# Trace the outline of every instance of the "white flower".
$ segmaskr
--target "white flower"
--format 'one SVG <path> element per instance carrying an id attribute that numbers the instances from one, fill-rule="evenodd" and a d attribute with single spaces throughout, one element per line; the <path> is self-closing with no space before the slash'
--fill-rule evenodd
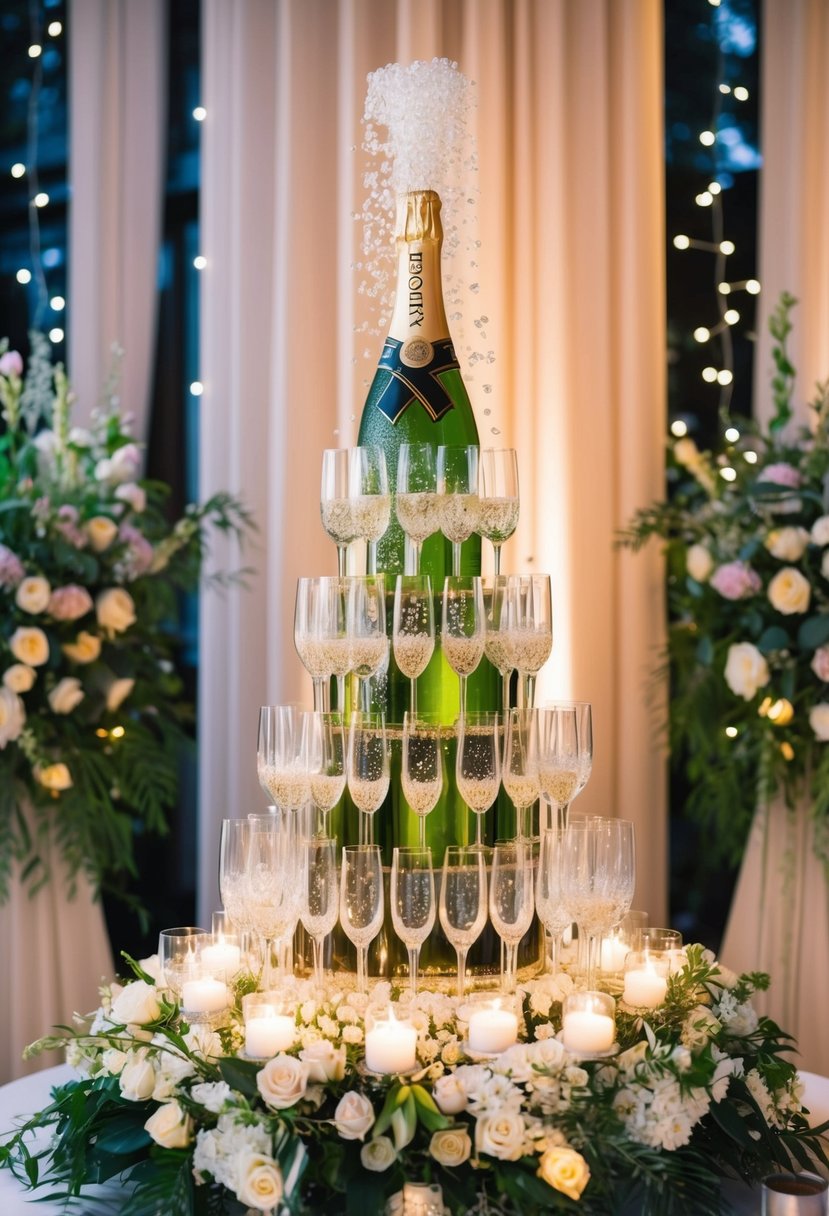
<path id="1" fill-rule="evenodd" d="M 95 516 L 85 523 L 85 530 L 92 548 L 96 552 L 102 552 L 110 546 L 118 535 L 118 525 L 112 520 L 104 516 Z"/>
<path id="2" fill-rule="evenodd" d="M 146 1058 L 145 1054 L 142 1052 L 130 1053 L 130 1057 L 120 1073 L 120 1090 L 123 1097 L 131 1101 L 145 1101 L 152 1095 L 155 1085 L 156 1077 L 152 1062 Z"/>
<path id="3" fill-rule="evenodd" d="M 212 1058 L 217 1060 L 225 1054 L 219 1035 L 208 1024 L 196 1024 L 191 1027 L 188 1033 L 184 1038 L 184 1042 L 191 1052 L 206 1059 Z"/>
<path id="4" fill-rule="evenodd" d="M 744 1072 L 744 1064 L 741 1057 L 729 1057 L 714 1046 L 712 1050 L 712 1056 L 717 1061 L 714 1075 L 710 1084 L 711 1097 L 714 1102 L 719 1102 L 724 1099 L 732 1076 L 742 1076 Z"/>
<path id="5" fill-rule="evenodd" d="M 133 511 L 137 513 L 144 512 L 146 505 L 146 493 L 139 485 L 129 482 L 118 486 L 115 491 L 114 495 L 117 500 L 125 502 L 129 504 Z"/>
<path id="6" fill-rule="evenodd" d="M 364 1033 L 361 1027 L 353 1025 L 346 1025 L 343 1029 L 341 1038 L 343 1042 L 352 1045 L 358 1045 L 362 1043 L 364 1038 Z"/>
<path id="7" fill-rule="evenodd" d="M 825 515 L 820 517 L 813 523 L 811 531 L 811 538 L 814 544 L 821 546 L 829 544 L 829 515 Z"/>
<path id="8" fill-rule="evenodd" d="M 5 686 L 0 689 L 0 749 L 4 749 L 8 743 L 17 740 L 25 724 L 26 718 L 24 705 L 20 697 Z"/>
<path id="9" fill-rule="evenodd" d="M 309 1072 L 308 1066 L 302 1061 L 283 1053 L 270 1060 L 257 1074 L 257 1087 L 266 1105 L 274 1109 L 284 1109 L 292 1106 L 304 1096 L 307 1087 Z"/>
<path id="10" fill-rule="evenodd" d="M 308 1045 L 299 1053 L 299 1057 L 307 1066 L 309 1081 L 320 1083 L 342 1080 L 345 1074 L 346 1054 L 345 1046 L 336 1047 L 328 1040 L 318 1040 Z"/>
<path id="11" fill-rule="evenodd" d="M 258 1211 L 271 1212 L 280 1207 L 284 1191 L 284 1181 L 280 1167 L 273 1157 L 248 1151 L 240 1155 L 237 1166 L 238 1182 L 236 1194 L 241 1203 Z"/>
<path id="12" fill-rule="evenodd" d="M 360 1153 L 360 1159 L 364 1168 L 373 1172 L 382 1172 L 389 1168 L 397 1158 L 397 1153 L 393 1144 L 387 1136 L 379 1136 L 363 1144 Z"/>
<path id="13" fill-rule="evenodd" d="M 186 1114 L 177 1101 L 174 1101 L 161 1105 L 145 1123 L 145 1129 L 156 1143 L 165 1148 L 183 1148 L 188 1146 L 192 1140 L 193 1130 L 193 1120 Z"/>
<path id="14" fill-rule="evenodd" d="M 226 1103 L 232 1099 L 233 1092 L 227 1082 L 204 1082 L 192 1086 L 190 1093 L 193 1100 L 214 1114 L 218 1114 Z"/>
<path id="15" fill-rule="evenodd" d="M 776 559 L 787 561 L 799 561 L 810 541 L 810 534 L 808 530 L 801 527 L 789 526 L 774 530 L 768 535 L 764 543 L 766 548 Z"/>
<path id="16" fill-rule="evenodd" d="M 468 1160 L 471 1154 L 472 1146 L 470 1137 L 465 1127 L 459 1126 L 439 1130 L 433 1133 L 429 1146 L 429 1154 L 441 1165 L 448 1168 L 456 1168 Z"/>
<path id="17" fill-rule="evenodd" d="M 2 681 L 4 686 L 11 691 L 18 694 L 25 693 L 31 689 L 36 679 L 36 671 L 25 664 L 17 663 L 7 668 L 3 675 Z"/>
<path id="18" fill-rule="evenodd" d="M 809 714 L 809 723 L 817 740 L 822 741 L 829 741 L 829 703 L 825 702 L 819 702 L 810 709 Z"/>
<path id="19" fill-rule="evenodd" d="M 686 1017 L 681 1030 L 681 1042 L 691 1049 L 704 1047 L 721 1029 L 721 1025 L 708 1008 L 701 1005 L 694 1007 Z"/>
<path id="20" fill-rule="evenodd" d="M 111 1006 L 110 1015 L 113 1021 L 117 1023 L 144 1025 L 155 1020 L 160 1016 L 161 1010 L 155 986 L 138 980 L 127 985 L 117 996 Z"/>
<path id="21" fill-rule="evenodd" d="M 513 1080 L 522 1083 L 527 1081 L 534 1075 L 528 1045 L 524 1044 L 516 1044 L 501 1053 L 493 1063 L 493 1071 L 510 1076 Z"/>
<path id="22" fill-rule="evenodd" d="M 30 576 L 23 579 L 18 586 L 15 596 L 15 602 L 20 609 L 30 614 L 43 613 L 48 605 L 51 594 L 51 588 L 49 583 L 45 578 L 38 576 Z"/>
<path id="23" fill-rule="evenodd" d="M 110 636 L 126 631 L 136 620 L 134 601 L 127 591 L 119 587 L 115 587 L 102 591 L 96 598 L 96 613 L 99 624 L 107 631 Z"/>
<path id="24" fill-rule="evenodd" d="M 119 1049 L 113 1048 L 109 1048 L 103 1052 L 101 1059 L 104 1068 L 110 1075 L 115 1076 L 119 1075 L 129 1058 L 128 1054 Z"/>
<path id="25" fill-rule="evenodd" d="M 115 680 L 107 687 L 106 698 L 106 707 L 108 711 L 113 712 L 117 710 L 132 692 L 135 684 L 135 680 L 130 678 L 120 678 Z"/>
<path id="26" fill-rule="evenodd" d="M 768 599 L 776 610 L 787 615 L 804 613 L 808 610 L 811 596 L 811 587 L 809 581 L 796 568 L 787 566 L 780 570 L 772 579 L 768 587 Z"/>
<path id="27" fill-rule="evenodd" d="M 502 1160 L 518 1160 L 523 1154 L 525 1131 L 523 1116 L 517 1111 L 503 1109 L 492 1114 L 484 1114 L 475 1121 L 475 1146 L 477 1151 Z"/>
<path id="28" fill-rule="evenodd" d="M 86 448 L 94 445 L 94 437 L 91 431 L 85 428 L 77 427 L 72 427 L 68 435 L 68 442 L 74 446 Z"/>
<path id="29" fill-rule="evenodd" d="M 770 676 L 767 660 L 751 642 L 733 644 L 729 647 L 725 671 L 725 680 L 733 693 L 750 701 L 759 689 L 768 683 Z"/>
<path id="30" fill-rule="evenodd" d="M 334 1113 L 332 1121 L 340 1137 L 347 1140 L 364 1140 L 365 1136 L 375 1121 L 374 1111 L 371 1103 L 368 1098 L 356 1091 L 348 1091 L 340 1100 Z"/>
<path id="31" fill-rule="evenodd" d="M 447 1074 L 436 1081 L 433 1088 L 433 1096 L 436 1103 L 441 1112 L 446 1115 L 455 1115 L 465 1110 L 468 1104 L 468 1097 L 462 1082 L 457 1078 L 457 1074 Z"/>
<path id="32" fill-rule="evenodd" d="M 84 692 L 80 680 L 76 677 L 63 677 L 48 694 L 48 701 L 54 713 L 61 714 L 70 714 L 84 698 Z"/>
<path id="33" fill-rule="evenodd" d="M 548 1185 L 574 1201 L 579 1199 L 590 1178 L 590 1171 L 584 1158 L 576 1151 L 568 1147 L 553 1146 L 546 1149 L 540 1158 L 537 1173 Z"/>
<path id="34" fill-rule="evenodd" d="M 55 791 L 64 791 L 72 787 L 73 783 L 70 771 L 65 763 L 55 763 L 47 766 L 35 766 L 34 771 L 35 777 L 44 788 Z"/>
<path id="35" fill-rule="evenodd" d="M 49 656 L 49 644 L 45 634 L 40 628 L 20 626 L 16 629 L 9 640 L 9 646 L 14 657 L 22 663 L 32 667 L 37 667 L 47 663 Z"/>
<path id="36" fill-rule="evenodd" d="M 99 657 L 102 644 L 100 638 L 85 631 L 81 631 L 76 637 L 75 642 L 64 644 L 62 648 L 64 652 L 71 661 L 80 664 L 85 664 L 93 662 Z"/>
<path id="37" fill-rule="evenodd" d="M 709 578 L 714 566 L 714 560 L 708 548 L 702 544 L 697 543 L 690 546 L 686 555 L 686 568 L 689 575 L 698 582 L 703 583 Z"/>

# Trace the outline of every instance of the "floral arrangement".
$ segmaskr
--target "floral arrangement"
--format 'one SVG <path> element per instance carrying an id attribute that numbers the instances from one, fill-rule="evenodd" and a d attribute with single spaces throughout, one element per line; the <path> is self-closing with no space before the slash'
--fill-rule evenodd
<path id="1" fill-rule="evenodd" d="M 0 902 L 4 900 L 15 864 L 34 887 L 50 876 L 42 856 L 44 837 L 51 836 L 64 854 L 71 877 L 82 867 L 98 887 L 132 870 L 132 841 L 136 820 L 149 830 L 164 831 L 166 809 L 175 802 L 180 745 L 188 715 L 172 660 L 178 593 L 196 586 L 210 527 L 240 535 L 251 522 L 245 510 L 229 495 L 219 494 L 171 524 L 163 513 L 168 487 L 139 479 L 141 456 L 110 384 L 105 406 L 94 414 L 89 430 L 71 426 L 72 396 L 62 366 L 51 366 L 47 339 L 33 333 L 31 359 L 25 377 L 21 355 L 0 344 L 0 402 L 5 429 L 0 438 Z"/>
<path id="2" fill-rule="evenodd" d="M 569 1054 L 556 1036 L 572 979 L 565 974 L 543 976 L 518 987 L 520 1041 L 496 1057 L 468 1058 L 463 1005 L 443 993 L 396 994 L 387 983 L 376 983 L 368 997 L 353 991 L 353 978 L 335 976 L 320 994 L 308 980 L 287 979 L 282 996 L 295 1021 L 295 1044 L 267 1061 L 244 1058 L 240 999 L 257 981 L 246 974 L 236 984 L 236 1002 L 218 1029 L 186 1024 L 173 996 L 161 986 L 156 958 L 132 964 L 136 979 L 104 989 L 98 1012 L 60 1037 L 41 1040 L 30 1052 L 62 1046 L 81 1075 L 53 1092 L 53 1102 L 0 1146 L 0 1162 L 33 1187 L 48 1184 L 51 1194 L 79 1195 L 84 1184 L 119 1177 L 122 1216 L 205 1212 L 378 1213 L 392 1210 L 404 1180 L 438 1183 L 452 1213 L 622 1212 L 629 1201 L 640 1216 L 719 1213 L 721 1178 L 755 1179 L 775 1168 L 826 1160 L 801 1104 L 797 1070 L 785 1057 L 789 1038 L 753 1008 L 750 995 L 768 981 L 761 975 L 735 977 L 699 946 L 688 946 L 684 965 L 671 976 L 664 1005 L 647 1013 L 617 1004 L 618 1053 L 589 1061 Z M 417 1029 L 417 1070 L 409 1077 L 368 1074 L 362 1060 L 366 1018 L 387 1011 L 395 994 L 397 1014 Z M 31 1153 L 26 1140 L 45 1127 L 55 1132 L 49 1145 Z"/>
<path id="3" fill-rule="evenodd" d="M 793 427 L 791 402 L 796 374 L 786 351 L 794 298 L 784 294 L 769 323 L 773 337 L 775 414 L 766 429 L 747 423 L 726 430 L 726 444 L 719 453 L 702 452 L 688 435 L 669 445 L 670 497 L 639 512 L 622 540 L 636 549 L 654 535 L 665 541 L 668 569 L 671 748 L 687 767 L 690 811 L 711 827 L 707 840 L 713 850 L 738 858 L 757 802 L 782 789 L 791 804 L 800 792 L 810 793 L 815 816 L 815 848 L 829 860 L 829 598 L 829 382 L 818 386 L 811 427 Z"/>

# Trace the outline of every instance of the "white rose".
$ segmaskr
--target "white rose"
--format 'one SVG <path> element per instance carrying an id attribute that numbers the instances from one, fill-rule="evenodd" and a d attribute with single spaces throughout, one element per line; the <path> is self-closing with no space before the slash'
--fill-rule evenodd
<path id="1" fill-rule="evenodd" d="M 95 552 L 102 552 L 110 546 L 118 534 L 118 525 L 112 520 L 103 516 L 95 516 L 86 522 L 85 529 L 91 545 Z"/>
<path id="2" fill-rule="evenodd" d="M 455 1115 L 465 1110 L 468 1104 L 468 1097 L 464 1087 L 454 1074 L 448 1074 L 436 1080 L 433 1090 L 433 1096 L 436 1103 L 441 1112 L 446 1115 Z"/>
<path id="3" fill-rule="evenodd" d="M 116 1048 L 110 1048 L 103 1052 L 102 1060 L 103 1066 L 109 1074 L 115 1076 L 119 1075 L 129 1059 L 128 1054 Z"/>
<path id="4" fill-rule="evenodd" d="M 117 1023 L 132 1024 L 146 1024 L 154 1021 L 160 1016 L 161 1010 L 155 985 L 149 984 L 140 979 L 127 985 L 118 995 L 113 1002 L 110 1010 L 112 1020 Z"/>
<path id="5" fill-rule="evenodd" d="M 821 702 L 813 706 L 809 713 L 809 722 L 817 740 L 822 741 L 829 741 L 829 703 Z"/>
<path id="6" fill-rule="evenodd" d="M 373 1172 L 382 1172 L 389 1168 L 397 1158 L 397 1153 L 394 1146 L 389 1138 L 385 1136 L 378 1136 L 363 1145 L 360 1152 L 360 1159 L 364 1168 Z"/>
<path id="7" fill-rule="evenodd" d="M 63 644 L 62 650 L 71 661 L 80 664 L 85 664 L 93 662 L 99 657 L 102 644 L 100 638 L 85 631 L 81 631 L 77 636 L 74 643 Z"/>
<path id="8" fill-rule="evenodd" d="M 131 693 L 135 683 L 134 679 L 128 678 L 115 679 L 109 686 L 106 695 L 106 707 L 108 711 L 113 712 L 117 710 Z"/>
<path id="9" fill-rule="evenodd" d="M 139 513 L 144 511 L 146 506 L 146 493 L 141 487 L 134 483 L 130 482 L 118 486 L 115 492 L 115 499 L 128 503 L 134 512 Z"/>
<path id="10" fill-rule="evenodd" d="M 768 588 L 768 598 L 774 608 L 784 614 L 800 614 L 807 611 L 810 603 L 811 589 L 809 581 L 794 567 L 784 567 L 773 577 Z"/>
<path id="11" fill-rule="evenodd" d="M 25 665 L 37 667 L 47 663 L 49 656 L 49 644 L 45 634 L 40 628 L 20 626 L 16 629 L 9 641 L 11 651 L 15 658 Z"/>
<path id="12" fill-rule="evenodd" d="M 356 1091 L 348 1091 L 340 1100 L 334 1113 L 333 1123 L 340 1137 L 347 1140 L 362 1140 L 375 1121 L 374 1111 L 371 1102 L 363 1095 Z"/>
<path id="13" fill-rule="evenodd" d="M 75 677 L 63 677 L 48 695 L 49 703 L 53 711 L 58 714 L 70 714 L 83 699 L 85 695 L 79 679 Z"/>
<path id="14" fill-rule="evenodd" d="M 457 1127 L 440 1130 L 433 1133 L 429 1146 L 429 1153 L 438 1163 L 448 1168 L 456 1168 L 469 1159 L 472 1147 L 470 1136 L 465 1128 Z"/>
<path id="15" fill-rule="evenodd" d="M 23 579 L 18 585 L 14 601 L 21 610 L 31 614 L 43 613 L 48 605 L 51 594 L 51 588 L 49 583 L 45 578 L 38 576 L 31 576 Z"/>
<path id="16" fill-rule="evenodd" d="M 819 518 L 813 523 L 811 531 L 811 538 L 814 544 L 822 546 L 829 544 L 829 515 L 824 515 Z"/>
<path id="17" fill-rule="evenodd" d="M 578 1200 L 590 1178 L 590 1170 L 584 1158 L 575 1150 L 565 1147 L 550 1147 L 541 1156 L 537 1173 L 548 1185 L 574 1201 Z"/>
<path id="18" fill-rule="evenodd" d="M 6 687 L 1 687 L 0 692 L 0 749 L 4 749 L 9 742 L 13 742 L 20 736 L 26 721 L 25 709 L 22 701 L 18 695 Z"/>
<path id="19" fill-rule="evenodd" d="M 3 685 L 14 693 L 25 693 L 31 689 L 36 679 L 36 673 L 34 669 L 25 664 L 18 663 L 10 666 L 3 674 Z"/>
<path id="20" fill-rule="evenodd" d="M 121 1071 L 119 1084 L 122 1096 L 130 1101 L 143 1101 L 149 1099 L 153 1093 L 156 1080 L 155 1071 L 151 1062 L 139 1054 L 133 1053 Z"/>
<path id="21" fill-rule="evenodd" d="M 309 1071 L 305 1063 L 291 1056 L 280 1054 L 269 1061 L 257 1074 L 257 1087 L 266 1105 L 274 1109 L 282 1109 L 292 1106 L 304 1096 L 307 1087 Z"/>
<path id="22" fill-rule="evenodd" d="M 345 1046 L 336 1047 L 328 1040 L 320 1040 L 310 1044 L 301 1051 L 299 1057 L 307 1065 L 309 1081 L 320 1083 L 342 1080 L 345 1074 L 346 1054 Z"/>
<path id="23" fill-rule="evenodd" d="M 714 566 L 714 560 L 708 548 L 702 544 L 696 543 L 689 547 L 686 556 L 686 568 L 689 575 L 698 582 L 703 583 L 707 581 Z"/>
<path id="24" fill-rule="evenodd" d="M 36 766 L 34 770 L 35 777 L 44 788 L 54 791 L 64 791 L 72 787 L 73 783 L 70 771 L 64 763 L 56 763 L 46 766 Z"/>
<path id="25" fill-rule="evenodd" d="M 284 1191 L 283 1175 L 277 1162 L 270 1156 L 247 1149 L 240 1153 L 236 1166 L 237 1185 L 236 1194 L 239 1201 L 243 1204 L 258 1211 L 269 1212 L 279 1209 Z"/>
<path id="26" fill-rule="evenodd" d="M 217 1114 L 221 1111 L 223 1106 L 231 1099 L 233 1092 L 227 1082 L 204 1082 L 192 1086 L 190 1093 L 193 1100 L 204 1107 L 212 1113 Z"/>
<path id="27" fill-rule="evenodd" d="M 485 1114 L 477 1119 L 475 1127 L 475 1145 L 477 1151 L 502 1160 L 517 1160 L 522 1156 L 525 1137 L 524 1121 L 520 1114 L 512 1110 L 502 1110 L 492 1114 Z"/>
<path id="28" fill-rule="evenodd" d="M 110 635 L 126 631 L 136 620 L 134 601 L 128 592 L 122 588 L 116 587 L 101 592 L 96 598 L 96 611 L 98 622 Z"/>
<path id="29" fill-rule="evenodd" d="M 177 1101 L 172 1101 L 159 1107 L 144 1124 L 145 1129 L 154 1141 L 162 1147 L 169 1148 L 185 1148 L 191 1143 L 193 1132 L 193 1123 L 191 1118 L 186 1114 Z"/>
<path id="30" fill-rule="evenodd" d="M 725 679 L 732 692 L 746 700 L 751 700 L 759 689 L 768 683 L 770 676 L 767 660 L 752 643 L 739 643 L 730 645 L 725 668 Z"/>
<path id="31" fill-rule="evenodd" d="M 764 543 L 767 550 L 776 558 L 786 561 L 799 561 L 810 541 L 810 533 L 806 528 L 790 526 L 774 530 L 767 537 Z"/>

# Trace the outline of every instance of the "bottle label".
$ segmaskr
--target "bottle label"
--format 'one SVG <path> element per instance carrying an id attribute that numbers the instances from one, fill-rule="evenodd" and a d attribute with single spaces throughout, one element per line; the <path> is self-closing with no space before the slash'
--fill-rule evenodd
<path id="1" fill-rule="evenodd" d="M 377 406 L 394 425 L 414 400 L 420 401 L 433 421 L 439 421 L 455 404 L 439 378 L 442 372 L 460 369 L 451 340 L 446 338 L 433 343 L 421 338 L 413 338 L 404 343 L 391 337 L 387 337 L 377 368 L 390 374 L 376 402 Z"/>

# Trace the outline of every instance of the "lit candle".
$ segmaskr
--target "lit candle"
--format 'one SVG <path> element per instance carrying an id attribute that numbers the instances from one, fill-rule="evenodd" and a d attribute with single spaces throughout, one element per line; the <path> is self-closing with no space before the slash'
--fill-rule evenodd
<path id="1" fill-rule="evenodd" d="M 589 1009 L 575 1009 L 565 1014 L 563 1021 L 562 1042 L 567 1049 L 577 1052 L 598 1052 L 607 1051 L 613 1045 L 615 1037 L 615 1026 L 614 1019 L 606 1014 Z"/>
<path id="2" fill-rule="evenodd" d="M 272 1057 L 278 1052 L 293 1046 L 296 1038 L 296 1025 L 294 1019 L 286 1015 L 281 1015 L 266 1006 L 258 1006 L 255 1014 L 246 1019 L 245 1028 L 245 1052 L 247 1056 L 262 1059 Z"/>
<path id="3" fill-rule="evenodd" d="M 407 1022 L 398 1021 L 391 1010 L 389 1020 L 375 1022 L 373 1026 L 365 1032 L 365 1065 L 371 1072 L 389 1074 L 410 1072 L 415 1068 L 416 1062 L 417 1030 Z"/>
<path id="4" fill-rule="evenodd" d="M 224 982 L 208 977 L 197 979 L 191 979 L 184 982 L 182 986 L 182 1008 L 189 1013 L 214 1013 L 225 1009 L 229 1003 L 227 987 Z"/>
<path id="5" fill-rule="evenodd" d="M 642 968 L 625 971 L 623 999 L 628 1005 L 643 1008 L 655 1008 L 662 1004 L 667 992 L 667 978 L 656 970 L 652 962 L 647 962 Z"/>
<path id="6" fill-rule="evenodd" d="M 485 1005 L 470 1012 L 468 1037 L 469 1047 L 474 1052 L 484 1054 L 497 1054 L 517 1043 L 518 1019 L 514 1013 L 501 1007 L 497 1004 Z"/>
<path id="7" fill-rule="evenodd" d="M 629 944 L 621 939 L 617 932 L 609 937 L 605 937 L 601 944 L 600 969 L 605 972 L 618 972 L 623 970 L 626 956 L 630 949 Z"/>
<path id="8" fill-rule="evenodd" d="M 241 956 L 241 951 L 239 946 L 220 937 L 212 944 L 203 946 L 200 955 L 202 967 L 212 975 L 233 975 L 240 970 Z"/>

